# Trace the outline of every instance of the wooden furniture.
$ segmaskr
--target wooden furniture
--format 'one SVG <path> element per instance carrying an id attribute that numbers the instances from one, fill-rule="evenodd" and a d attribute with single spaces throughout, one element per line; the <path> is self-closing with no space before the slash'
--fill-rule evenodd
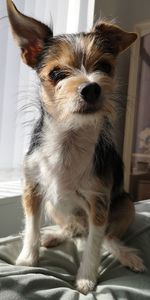
<path id="1" fill-rule="evenodd" d="M 150 198 L 150 101 L 149 97 L 150 93 L 150 21 L 145 23 L 136 25 L 135 30 L 138 34 L 138 38 L 134 45 L 132 49 L 131 56 L 128 93 L 127 104 L 126 118 L 125 127 L 124 146 L 123 151 L 123 157 L 125 168 L 125 179 L 124 183 L 125 189 L 131 193 L 135 200 L 140 200 Z"/>

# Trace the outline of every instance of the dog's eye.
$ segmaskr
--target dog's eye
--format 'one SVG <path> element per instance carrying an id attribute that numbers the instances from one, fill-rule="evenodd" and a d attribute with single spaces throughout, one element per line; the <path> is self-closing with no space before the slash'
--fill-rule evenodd
<path id="1" fill-rule="evenodd" d="M 107 74 L 111 74 L 112 70 L 112 66 L 109 62 L 105 61 L 101 61 L 97 63 L 96 66 L 96 70 L 98 70 Z"/>
<path id="2" fill-rule="evenodd" d="M 57 83 L 58 82 L 62 80 L 68 76 L 64 71 L 57 67 L 53 69 L 49 74 L 50 79 L 55 82 Z"/>

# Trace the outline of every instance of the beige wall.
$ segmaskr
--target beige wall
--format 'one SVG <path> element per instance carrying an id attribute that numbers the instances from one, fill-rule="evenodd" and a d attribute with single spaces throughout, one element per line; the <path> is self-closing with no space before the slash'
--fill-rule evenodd
<path id="1" fill-rule="evenodd" d="M 116 22 L 125 29 L 128 30 L 133 31 L 135 24 L 143 22 L 147 20 L 150 20 L 150 0 L 95 0 L 96 3 L 95 8 L 95 19 L 96 19 L 100 16 L 112 19 L 116 19 Z M 118 63 L 118 78 L 121 86 L 120 89 L 120 94 L 122 98 L 123 101 L 126 101 L 126 97 L 128 84 L 129 64 L 130 52 L 129 50 L 120 56 Z M 123 118 L 121 115 L 119 121 L 121 124 L 122 129 L 121 131 L 120 144 L 121 146 L 122 145 L 124 128 L 124 112 L 123 114 Z M 120 151 L 122 147 L 120 146 Z"/>

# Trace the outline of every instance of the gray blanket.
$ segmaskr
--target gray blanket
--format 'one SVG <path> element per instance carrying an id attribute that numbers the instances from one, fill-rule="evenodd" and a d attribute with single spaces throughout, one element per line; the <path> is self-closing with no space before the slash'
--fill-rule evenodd
<path id="1" fill-rule="evenodd" d="M 85 296 L 76 291 L 74 287 L 75 278 L 79 264 L 83 246 L 79 241 L 73 242 L 75 241 L 66 242 L 58 247 L 50 249 L 42 248 L 40 250 L 40 259 L 38 267 L 27 267 L 15 266 L 14 263 L 20 251 L 22 242 L 20 237 L 11 237 L 0 239 L 0 300 L 42 300 L 46 299 L 53 300 L 60 299 L 64 300 L 91 299 L 110 300 L 115 299 L 126 300 L 124 299 L 139 300 L 150 299 L 150 199 L 136 204 L 136 210 L 137 212 L 135 222 L 130 228 L 124 239 L 127 245 L 130 245 L 139 249 L 140 255 L 143 259 L 147 270 L 144 274 L 135 273 L 124 267 L 109 254 L 105 252 L 102 257 L 101 266 L 99 270 L 99 277 L 96 289 L 91 293 Z"/>

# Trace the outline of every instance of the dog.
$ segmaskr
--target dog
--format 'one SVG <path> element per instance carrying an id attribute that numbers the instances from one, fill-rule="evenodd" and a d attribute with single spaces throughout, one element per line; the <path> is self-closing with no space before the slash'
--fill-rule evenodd
<path id="1" fill-rule="evenodd" d="M 33 130 L 30 145 L 24 161 L 24 183 L 23 204 L 26 224 L 22 250 L 15 264 L 31 266 L 36 265 L 39 257 L 40 237 L 40 223 L 42 207 L 46 207 L 47 214 L 60 226 L 60 230 L 56 233 L 44 235 L 41 239 L 41 245 L 48 247 L 55 246 L 67 239 L 82 235 L 86 240 L 86 245 L 76 279 L 76 289 L 85 294 L 94 289 L 97 281 L 98 268 L 101 255 L 102 244 L 125 266 L 134 271 L 143 272 L 145 268 L 142 260 L 137 254 L 135 250 L 124 245 L 120 240 L 127 230 L 129 226 L 133 221 L 135 213 L 133 203 L 128 193 L 123 190 L 123 162 L 118 152 L 114 137 L 115 135 L 114 124 L 117 112 L 116 102 L 111 98 L 116 88 L 115 70 L 118 55 L 129 47 L 137 39 L 137 34 L 125 31 L 110 22 L 97 21 L 89 33 L 83 33 L 53 36 L 52 29 L 40 22 L 19 12 L 11 0 L 7 0 L 8 14 L 14 38 L 21 50 L 21 55 L 24 62 L 36 71 L 41 83 L 41 115 Z"/>

